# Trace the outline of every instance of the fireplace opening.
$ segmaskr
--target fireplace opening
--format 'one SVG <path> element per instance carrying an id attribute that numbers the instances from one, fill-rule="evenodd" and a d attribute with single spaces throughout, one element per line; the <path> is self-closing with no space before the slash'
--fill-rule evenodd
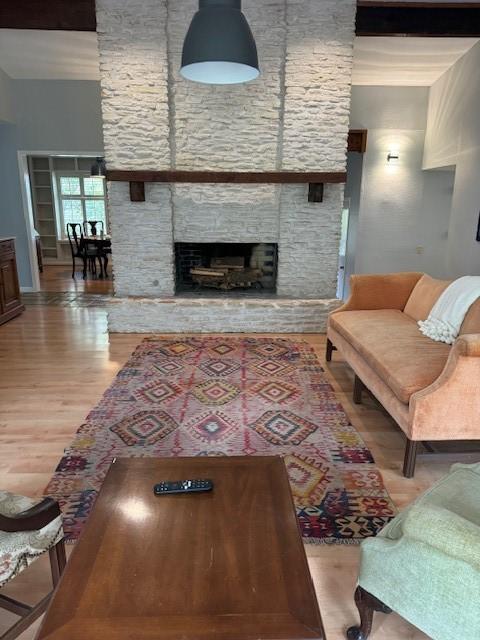
<path id="1" fill-rule="evenodd" d="M 189 293 L 201 294 L 260 295 L 275 294 L 276 290 L 277 270 L 277 244 L 271 243 L 175 243 L 176 295 Z"/>

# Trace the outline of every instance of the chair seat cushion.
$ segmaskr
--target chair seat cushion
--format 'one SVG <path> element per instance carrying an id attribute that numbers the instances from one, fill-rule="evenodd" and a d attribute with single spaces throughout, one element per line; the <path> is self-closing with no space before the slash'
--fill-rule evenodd
<path id="1" fill-rule="evenodd" d="M 53 520 L 46 526 L 39 530 L 24 532 L 11 533 L 0 531 L 0 588 L 16 576 L 42 554 L 59 542 L 63 537 L 62 520 L 60 516 Z M 38 501 L 25 497 L 12 494 L 4 491 L 0 491 L 0 514 L 7 516 L 14 516 L 34 506 Z"/>
<path id="2" fill-rule="evenodd" d="M 347 311 L 335 313 L 330 316 L 329 323 L 332 328 L 339 333 L 358 351 L 369 365 L 384 381 L 401 402 L 408 403 L 412 394 L 428 386 L 438 378 L 446 363 L 451 347 L 443 343 L 434 341 L 421 334 L 415 321 L 399 310 L 371 310 L 367 311 Z M 368 380 L 364 381 L 368 387 Z"/>

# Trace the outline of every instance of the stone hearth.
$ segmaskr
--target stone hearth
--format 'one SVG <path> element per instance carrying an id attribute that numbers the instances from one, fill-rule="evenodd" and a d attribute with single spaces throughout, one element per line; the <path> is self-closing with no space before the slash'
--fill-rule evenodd
<path id="1" fill-rule="evenodd" d="M 269 299 L 215 298 L 195 298 L 176 298 L 162 299 L 114 299 L 110 313 L 110 331 L 149 333 L 159 332 L 161 326 L 164 332 L 201 332 L 214 333 L 218 332 L 305 333 L 315 333 L 324 331 L 327 314 L 340 303 L 335 300 Z"/>

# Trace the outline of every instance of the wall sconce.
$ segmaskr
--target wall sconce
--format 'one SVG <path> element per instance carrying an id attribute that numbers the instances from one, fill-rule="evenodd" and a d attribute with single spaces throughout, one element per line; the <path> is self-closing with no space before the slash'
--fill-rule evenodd
<path id="1" fill-rule="evenodd" d="M 390 151 L 387 156 L 387 160 L 388 162 L 393 164 L 398 162 L 399 158 L 399 156 L 398 152 Z"/>

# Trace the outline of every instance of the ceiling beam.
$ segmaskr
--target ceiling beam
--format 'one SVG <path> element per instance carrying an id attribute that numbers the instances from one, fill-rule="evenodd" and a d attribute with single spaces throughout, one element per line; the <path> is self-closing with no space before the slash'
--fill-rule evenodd
<path id="1" fill-rule="evenodd" d="M 443 3 L 437 2 L 387 2 L 380 0 L 358 0 L 356 31 L 357 36 L 409 36 L 480 37 L 480 2 Z M 96 31 L 95 0 L 0 0 L 0 28 L 20 29 Z"/>
<path id="2" fill-rule="evenodd" d="M 96 31 L 95 0 L 0 0 L 0 28 L 77 31 Z"/>
<path id="3" fill-rule="evenodd" d="M 428 2 L 387 2 L 364 0 L 357 0 L 356 31 L 356 36 L 401 36 L 434 37 L 480 37 L 480 3 L 450 3 Z"/>

